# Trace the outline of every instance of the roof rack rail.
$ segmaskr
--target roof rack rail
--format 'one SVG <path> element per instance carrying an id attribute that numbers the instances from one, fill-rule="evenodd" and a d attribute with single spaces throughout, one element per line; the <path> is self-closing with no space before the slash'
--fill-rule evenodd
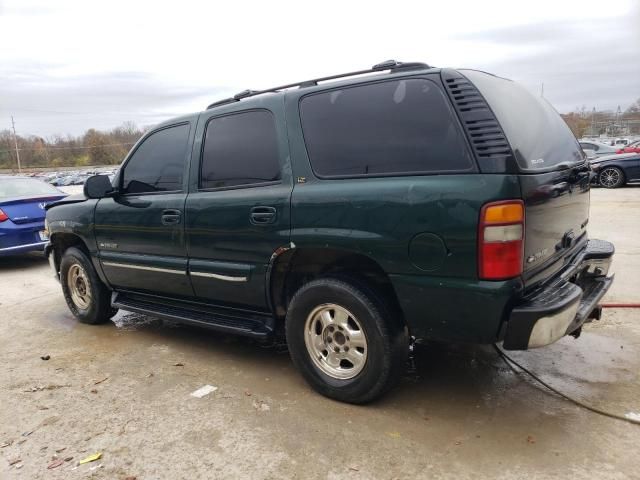
<path id="1" fill-rule="evenodd" d="M 217 101 L 207 106 L 207 110 L 219 106 L 236 102 L 242 99 L 268 93 L 273 93 L 294 87 L 303 88 L 315 86 L 320 82 L 371 73 L 389 70 L 390 72 L 394 72 L 407 70 L 428 69 L 432 67 L 424 63 L 414 62 L 400 62 L 393 60 L 388 60 L 375 65 L 369 69 L 340 74 L 323 77 L 289 84 L 262 90 L 245 90 L 229 98 Z"/>

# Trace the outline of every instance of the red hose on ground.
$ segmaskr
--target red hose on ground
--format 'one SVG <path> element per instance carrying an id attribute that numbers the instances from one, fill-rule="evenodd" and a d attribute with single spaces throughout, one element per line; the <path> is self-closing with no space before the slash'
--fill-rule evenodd
<path id="1" fill-rule="evenodd" d="M 640 303 L 604 303 L 600 305 L 600 306 L 604 308 L 640 308 Z"/>

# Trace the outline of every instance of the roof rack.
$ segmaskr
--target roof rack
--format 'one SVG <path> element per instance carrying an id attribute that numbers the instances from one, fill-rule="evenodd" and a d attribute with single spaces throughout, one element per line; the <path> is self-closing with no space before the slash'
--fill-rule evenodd
<path id="1" fill-rule="evenodd" d="M 317 85 L 320 82 L 371 73 L 389 70 L 390 72 L 394 72 L 408 70 L 425 69 L 432 68 L 425 63 L 413 62 L 400 62 L 393 60 L 388 60 L 375 65 L 369 69 L 323 77 L 285 85 L 263 90 L 245 90 L 229 98 L 218 101 L 211 104 L 207 107 L 207 110 L 219 106 L 239 101 L 243 99 L 267 93 L 272 93 L 295 87 L 304 88 Z"/>

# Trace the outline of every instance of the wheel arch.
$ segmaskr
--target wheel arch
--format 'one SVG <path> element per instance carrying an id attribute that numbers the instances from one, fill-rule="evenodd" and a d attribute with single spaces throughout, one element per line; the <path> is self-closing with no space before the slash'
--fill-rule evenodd
<path id="1" fill-rule="evenodd" d="M 52 247 L 51 252 L 53 256 L 56 273 L 60 271 L 60 263 L 65 251 L 71 247 L 76 247 L 86 254 L 92 263 L 101 281 L 107 285 L 109 285 L 97 259 L 92 254 L 86 242 L 78 234 L 67 232 L 53 232 L 50 237 L 50 243 Z"/>
<path id="2" fill-rule="evenodd" d="M 390 278 L 380 265 L 372 258 L 361 253 L 343 249 L 308 247 L 299 248 L 283 247 L 275 252 L 268 269 L 267 300 L 273 312 L 278 319 L 284 319 L 287 311 L 288 305 L 296 291 L 303 285 L 311 280 L 325 276 L 332 276 L 344 278 L 350 278 L 364 283 L 377 293 L 382 295 L 387 305 L 401 322 L 403 327 L 407 325 L 396 293 Z"/>

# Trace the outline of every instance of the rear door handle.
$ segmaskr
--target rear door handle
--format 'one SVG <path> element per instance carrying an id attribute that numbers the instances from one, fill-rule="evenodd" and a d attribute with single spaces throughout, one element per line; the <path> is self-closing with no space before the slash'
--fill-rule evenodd
<path id="1" fill-rule="evenodd" d="M 260 225 L 271 224 L 275 222 L 277 216 L 276 212 L 276 208 L 267 206 L 258 206 L 251 209 L 250 218 L 251 223 L 255 225 Z"/>
<path id="2" fill-rule="evenodd" d="M 161 218 L 162 225 L 175 225 L 180 224 L 181 220 L 181 211 L 176 209 L 167 209 L 163 210 Z"/>

